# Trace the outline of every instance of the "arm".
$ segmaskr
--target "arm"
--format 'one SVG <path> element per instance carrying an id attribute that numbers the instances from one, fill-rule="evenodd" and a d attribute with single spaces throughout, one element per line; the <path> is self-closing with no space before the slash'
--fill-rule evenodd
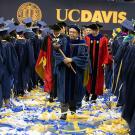
<path id="1" fill-rule="evenodd" d="M 88 47 L 86 46 L 79 46 L 78 51 L 78 55 L 73 57 L 72 58 L 72 62 L 79 68 L 84 70 L 86 67 L 88 63 Z"/>

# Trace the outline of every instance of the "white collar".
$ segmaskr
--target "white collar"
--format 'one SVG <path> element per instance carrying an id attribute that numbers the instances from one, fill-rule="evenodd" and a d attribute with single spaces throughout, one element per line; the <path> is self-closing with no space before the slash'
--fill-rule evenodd
<path id="1" fill-rule="evenodd" d="M 60 32 L 57 37 L 55 34 L 54 36 L 54 32 L 53 34 L 54 38 L 58 38 L 60 36 Z"/>

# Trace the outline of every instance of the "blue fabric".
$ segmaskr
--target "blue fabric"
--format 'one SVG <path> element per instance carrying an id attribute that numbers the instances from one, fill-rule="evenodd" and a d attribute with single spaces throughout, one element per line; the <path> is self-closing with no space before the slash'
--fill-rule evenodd
<path id="1" fill-rule="evenodd" d="M 63 103 L 67 103 L 72 102 L 76 104 L 81 105 L 80 102 L 81 102 L 83 97 L 85 93 L 85 91 L 83 85 L 83 81 L 84 71 L 87 65 L 88 61 L 88 50 L 87 46 L 82 45 L 74 46 L 66 47 L 70 45 L 63 44 L 63 46 L 61 46 L 64 53 L 69 51 L 65 50 L 68 49 L 70 49 L 70 53 L 69 58 L 70 56 L 73 60 L 72 65 L 76 71 L 76 74 L 74 74 L 74 72 L 63 63 L 62 59 L 63 59 L 59 53 L 57 53 L 56 58 L 58 69 L 58 74 L 57 72 L 58 78 L 58 93 L 57 91 L 59 101 Z M 76 43 L 80 44 L 82 42 L 79 42 L 80 40 L 76 41 L 70 41 L 70 44 Z"/>
<path id="2" fill-rule="evenodd" d="M 22 21 L 26 24 L 31 23 L 32 23 L 32 18 L 27 18 Z"/>
<path id="3" fill-rule="evenodd" d="M 20 25 L 16 27 L 16 31 L 17 33 L 22 32 L 26 31 L 25 30 L 25 26 L 24 25 Z"/>
<path id="4" fill-rule="evenodd" d="M 15 80 L 15 88 L 18 93 L 22 92 L 23 91 L 27 88 L 27 85 L 30 79 L 30 73 L 32 66 L 33 68 L 34 62 L 34 58 L 33 49 L 31 45 L 29 40 L 22 39 L 18 39 L 15 44 L 15 48 L 17 53 L 19 64 L 18 70 L 15 77 L 16 77 Z"/>
<path id="5" fill-rule="evenodd" d="M 88 35 L 88 37 L 92 40 L 100 40 L 101 36 L 102 37 L 104 36 L 100 33 L 95 37 L 91 34 Z"/>

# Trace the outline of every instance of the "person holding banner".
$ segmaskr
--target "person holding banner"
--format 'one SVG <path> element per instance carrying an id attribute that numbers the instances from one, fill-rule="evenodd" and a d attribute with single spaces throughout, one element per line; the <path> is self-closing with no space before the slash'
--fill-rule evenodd
<path id="1" fill-rule="evenodd" d="M 55 24 L 50 26 L 50 27 L 53 31 L 53 33 L 45 37 L 44 40 L 43 44 L 40 50 L 40 51 L 36 65 L 35 69 L 39 76 L 43 79 L 44 83 L 44 91 L 50 94 L 49 102 L 53 102 L 53 99 L 57 97 L 57 70 L 58 70 L 56 58 L 57 53 L 56 51 L 57 45 L 55 48 L 54 45 L 56 43 L 62 46 L 66 46 L 67 42 L 66 37 L 61 34 L 60 33 L 61 29 L 58 24 Z"/>

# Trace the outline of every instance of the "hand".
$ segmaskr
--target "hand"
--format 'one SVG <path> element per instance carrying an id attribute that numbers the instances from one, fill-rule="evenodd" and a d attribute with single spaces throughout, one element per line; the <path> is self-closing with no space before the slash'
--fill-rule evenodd
<path id="1" fill-rule="evenodd" d="M 57 50 L 60 48 L 60 44 L 56 43 L 53 43 L 53 48 Z"/>
<path id="2" fill-rule="evenodd" d="M 71 67 L 71 63 L 67 63 L 69 64 L 66 64 L 69 69 Z"/>
<path id="3" fill-rule="evenodd" d="M 103 69 L 107 68 L 106 67 L 106 65 L 104 64 L 102 64 Z"/>
<path id="4" fill-rule="evenodd" d="M 64 59 L 64 63 L 67 64 L 71 63 L 72 62 L 72 58 L 65 57 L 67 58 Z"/>

